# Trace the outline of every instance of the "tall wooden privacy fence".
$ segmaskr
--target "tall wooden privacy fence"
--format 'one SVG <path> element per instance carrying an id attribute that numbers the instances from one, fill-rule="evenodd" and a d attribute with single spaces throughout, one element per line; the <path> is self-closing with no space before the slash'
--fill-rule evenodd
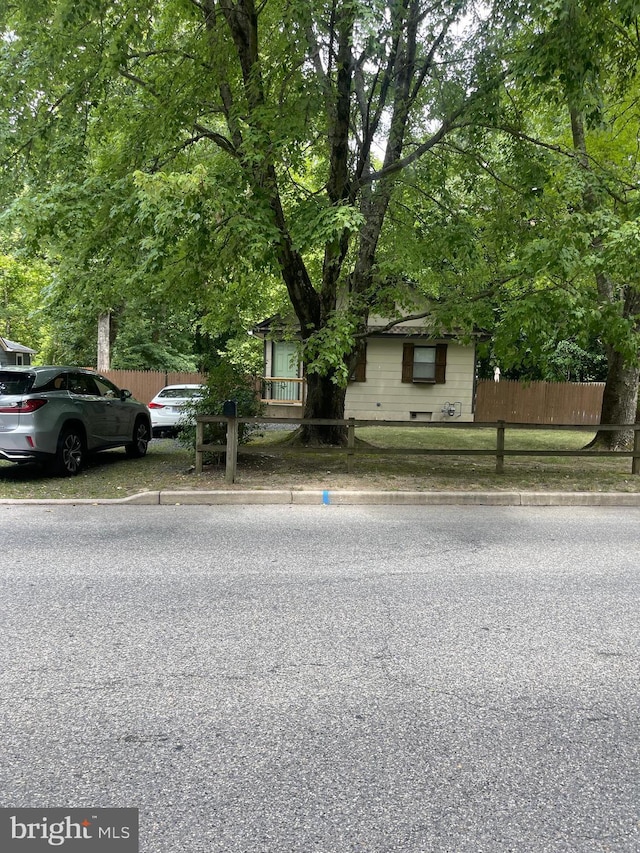
<path id="1" fill-rule="evenodd" d="M 549 424 L 599 424 L 601 411 L 604 383 L 567 383 L 538 381 L 527 384 L 513 380 L 501 380 L 497 382 L 490 380 L 479 380 L 477 387 L 475 421 L 484 422 L 503 420 L 508 423 Z"/>
<path id="2" fill-rule="evenodd" d="M 604 383 L 568 383 L 534 382 L 527 384 L 512 380 L 502 380 L 497 383 L 491 380 L 479 380 L 477 387 L 475 421 L 480 422 L 494 422 L 502 420 L 508 423 L 587 424 L 599 424 Z M 103 373 L 119 387 L 129 389 L 138 400 L 147 404 L 163 386 L 171 384 L 198 384 L 207 381 L 203 373 L 135 370 L 110 370 Z"/>
<path id="3" fill-rule="evenodd" d="M 206 377 L 203 373 L 185 372 L 151 371 L 132 370 L 110 370 L 101 372 L 119 387 L 129 389 L 136 399 L 146 404 L 166 385 L 177 384 L 198 384 L 206 382 Z"/>

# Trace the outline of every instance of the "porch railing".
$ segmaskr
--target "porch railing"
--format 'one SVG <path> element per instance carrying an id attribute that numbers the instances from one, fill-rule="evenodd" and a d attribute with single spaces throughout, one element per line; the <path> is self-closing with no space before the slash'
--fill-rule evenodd
<path id="1" fill-rule="evenodd" d="M 306 396 L 306 381 L 302 378 L 280 377 L 263 377 L 261 385 L 261 398 L 262 402 L 269 403 L 300 405 L 304 404 Z"/>

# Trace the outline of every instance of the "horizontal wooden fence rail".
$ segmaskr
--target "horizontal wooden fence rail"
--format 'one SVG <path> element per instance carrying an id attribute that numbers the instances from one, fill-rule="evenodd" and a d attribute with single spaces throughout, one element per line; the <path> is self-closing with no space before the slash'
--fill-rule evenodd
<path id="1" fill-rule="evenodd" d="M 347 445 L 343 447 L 328 446 L 303 448 L 315 452 L 342 453 L 347 455 L 347 472 L 352 472 L 353 457 L 357 454 L 466 456 L 493 456 L 496 460 L 496 473 L 503 473 L 505 456 L 582 457 L 630 457 L 632 461 L 631 474 L 640 474 L 640 423 L 619 425 L 532 424 L 497 422 L 452 423 L 347 419 L 326 419 L 239 417 L 199 415 L 196 419 L 196 474 L 202 474 L 204 453 L 226 453 L 225 482 L 232 484 L 236 482 L 239 424 L 294 426 L 298 425 L 347 426 Z M 467 449 L 399 448 L 367 447 L 355 446 L 355 430 L 359 427 L 406 427 L 416 429 L 464 429 L 469 430 L 492 429 L 496 431 L 496 446 L 492 449 Z M 505 448 L 505 435 L 507 430 L 580 431 L 592 433 L 596 431 L 634 431 L 634 450 L 541 450 L 509 449 Z M 226 424 L 226 446 L 204 442 L 204 426 L 211 423 Z M 243 453 L 264 453 L 264 448 L 244 446 Z M 269 444 L 269 453 L 278 452 L 278 448 Z"/>

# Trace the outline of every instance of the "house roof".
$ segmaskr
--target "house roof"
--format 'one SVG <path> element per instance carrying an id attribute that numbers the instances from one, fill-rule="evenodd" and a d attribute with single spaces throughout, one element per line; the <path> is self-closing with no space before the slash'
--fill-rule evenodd
<path id="1" fill-rule="evenodd" d="M 399 324 L 390 328 L 379 326 L 368 326 L 367 331 L 368 336 L 379 337 L 401 336 L 402 337 L 423 337 L 444 339 L 456 336 L 451 333 L 445 333 L 439 330 L 424 327 L 403 325 Z"/>
<path id="2" fill-rule="evenodd" d="M 35 354 L 37 350 L 34 350 L 21 344 L 0 336 L 0 348 L 7 352 L 11 352 L 29 354 Z"/>
<path id="3" fill-rule="evenodd" d="M 442 340 L 459 339 L 461 332 L 447 332 L 424 325 L 406 325 L 398 324 L 390 328 L 380 325 L 369 325 L 367 329 L 367 337 L 414 337 L 432 340 Z M 267 338 L 273 333 L 277 338 L 286 329 L 292 330 L 293 324 L 288 322 L 279 315 L 275 315 L 254 326 L 251 333 L 257 336 Z M 479 340 L 488 340 L 490 336 L 485 332 L 478 330 L 469 337 Z"/>
<path id="4" fill-rule="evenodd" d="M 269 334 L 273 327 L 280 326 L 284 323 L 280 315 L 274 315 L 264 320 L 257 324 L 252 328 L 251 333 L 257 336 Z"/>

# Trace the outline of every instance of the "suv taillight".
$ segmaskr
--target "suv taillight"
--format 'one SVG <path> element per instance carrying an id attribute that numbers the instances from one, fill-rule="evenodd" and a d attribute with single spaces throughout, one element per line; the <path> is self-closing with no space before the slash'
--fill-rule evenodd
<path id="1" fill-rule="evenodd" d="M 43 406 L 48 402 L 47 399 L 41 398 L 30 398 L 32 399 L 23 400 L 8 406 L 0 406 L 0 413 L 19 414 L 28 414 L 37 410 Z"/>

